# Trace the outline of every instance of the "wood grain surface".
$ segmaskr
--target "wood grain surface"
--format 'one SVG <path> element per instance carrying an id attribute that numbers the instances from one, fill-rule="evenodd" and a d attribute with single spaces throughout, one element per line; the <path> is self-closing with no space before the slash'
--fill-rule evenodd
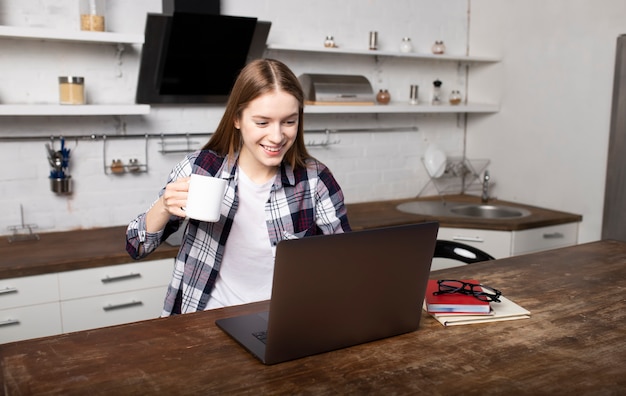
<path id="1" fill-rule="evenodd" d="M 474 278 L 503 291 L 504 295 L 531 311 L 531 319 L 450 327 L 444 327 L 422 312 L 422 324 L 416 332 L 271 366 L 264 366 L 214 325 L 216 319 L 267 307 L 267 302 L 165 318 L 39 339 L 0 345 L 1 386 L 6 395 L 47 394 L 51 395 L 252 394 L 360 395 L 364 394 L 493 395 L 507 394 L 542 395 L 626 395 L 626 242 L 603 241 L 432 272 L 430 278 Z"/>
<path id="2" fill-rule="evenodd" d="M 38 241 L 19 242 L 9 243 L 5 240 L 0 240 L 0 279 L 34 275 L 109 265 L 129 263 L 134 260 L 125 252 L 125 234 L 126 226 L 59 232 L 42 233 Z M 493 202 L 531 209 L 532 215 L 518 219 L 484 219 L 452 217 L 446 218 L 437 218 L 400 212 L 395 207 L 400 203 L 416 199 L 399 200 L 361 203 L 347 205 L 349 220 L 354 230 L 358 230 L 436 220 L 440 221 L 440 226 L 500 230 L 509 231 L 581 221 L 582 217 L 578 215 L 500 201 Z M 178 251 L 178 247 L 163 244 L 145 260 L 152 260 L 175 257 Z M 446 199 L 462 202 L 474 203 L 481 202 L 479 197 L 464 195 L 446 197 Z M 420 200 L 442 199 L 440 197 L 420 198 Z"/>

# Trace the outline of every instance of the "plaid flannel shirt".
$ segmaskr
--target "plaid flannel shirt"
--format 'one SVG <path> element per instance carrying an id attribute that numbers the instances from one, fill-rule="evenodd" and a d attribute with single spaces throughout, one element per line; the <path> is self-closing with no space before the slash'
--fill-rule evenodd
<path id="1" fill-rule="evenodd" d="M 172 278 L 166 296 L 162 316 L 205 310 L 218 274 L 223 257 L 226 243 L 238 205 L 237 188 L 237 157 L 233 162 L 206 149 L 186 155 L 185 159 L 175 166 L 168 178 L 168 183 L 195 173 L 223 178 L 229 180 L 221 210 L 221 219 L 216 223 L 203 222 L 190 219 L 178 253 Z M 265 208 L 267 228 L 270 242 L 274 247 L 280 240 L 299 238 L 314 235 L 347 232 L 351 230 L 348 220 L 342 191 L 328 168 L 317 160 L 310 158 L 305 169 L 295 169 L 283 162 L 280 172 L 273 185 Z M 146 213 L 142 213 L 130 223 L 127 229 L 127 251 L 135 260 L 147 256 L 179 228 L 184 219 L 173 215 L 164 229 L 156 233 L 147 233 L 145 219 Z M 159 197 L 164 193 L 164 188 L 159 192 Z"/>

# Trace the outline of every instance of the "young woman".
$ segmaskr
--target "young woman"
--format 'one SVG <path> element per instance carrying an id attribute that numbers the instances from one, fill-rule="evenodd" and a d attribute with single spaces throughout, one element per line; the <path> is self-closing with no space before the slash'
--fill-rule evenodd
<path id="1" fill-rule="evenodd" d="M 271 294 L 275 247 L 280 240 L 350 231 L 342 191 L 328 168 L 308 154 L 304 144 L 302 124 L 304 97 L 299 81 L 287 66 L 277 60 L 261 59 L 250 63 L 242 70 L 235 83 L 217 130 L 202 149 L 188 155 L 172 170 L 167 183 L 150 209 L 132 221 L 127 228 L 127 252 L 136 259 L 147 256 L 180 227 L 184 219 L 189 176 L 194 173 L 228 179 L 219 222 L 211 223 L 190 219 L 176 259 L 174 273 L 165 298 L 163 316 L 190 312 L 269 299 Z"/>

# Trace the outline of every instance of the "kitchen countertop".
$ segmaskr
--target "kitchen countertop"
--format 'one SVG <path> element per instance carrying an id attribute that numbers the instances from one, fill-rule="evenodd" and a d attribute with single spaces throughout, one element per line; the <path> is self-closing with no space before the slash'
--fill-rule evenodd
<path id="1" fill-rule="evenodd" d="M 125 252 L 125 226 L 46 233 L 40 234 L 40 240 L 8 243 L 6 237 L 0 240 L 0 279 L 19 277 L 98 267 L 133 262 L 132 258 Z M 440 227 L 468 228 L 513 231 L 581 221 L 583 216 L 574 214 L 550 210 L 503 201 L 493 201 L 489 202 L 525 208 L 531 210 L 531 216 L 512 219 L 485 219 L 453 217 L 433 217 L 400 212 L 395 207 L 400 203 L 416 200 L 416 198 L 352 204 L 347 205 L 351 227 L 356 230 L 421 222 L 435 219 L 440 221 Z M 144 260 L 154 260 L 175 257 L 179 247 L 164 244 Z M 446 197 L 449 201 L 475 203 L 480 203 L 480 197 L 464 195 Z M 437 200 L 441 197 L 427 197 L 419 200 Z"/>
<path id="2" fill-rule="evenodd" d="M 532 212 L 529 216 L 517 218 L 497 219 L 491 219 L 455 216 L 447 217 L 436 217 L 406 213 L 395 209 L 398 204 L 414 201 L 437 201 L 443 199 L 439 196 L 414 198 L 352 204 L 347 205 L 350 224 L 354 230 L 366 229 L 376 227 L 389 226 L 434 220 L 438 220 L 441 227 L 484 229 L 506 231 L 516 231 L 553 225 L 582 221 L 582 215 L 552 210 L 495 199 L 489 200 L 488 204 L 496 204 L 527 209 Z M 448 202 L 481 204 L 481 197 L 470 195 L 448 195 L 442 198 Z"/>

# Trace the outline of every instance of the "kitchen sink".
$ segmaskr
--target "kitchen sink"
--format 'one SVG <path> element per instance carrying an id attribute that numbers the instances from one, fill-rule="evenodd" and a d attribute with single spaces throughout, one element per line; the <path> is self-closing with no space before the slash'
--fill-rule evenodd
<path id="1" fill-rule="evenodd" d="M 530 215 L 530 211 L 525 209 L 508 206 L 498 205 L 489 205 L 485 204 L 481 205 L 472 204 L 470 205 L 463 205 L 455 206 L 450 209 L 452 213 L 463 216 L 475 217 L 493 219 L 500 219 L 524 217 Z"/>
<path id="2" fill-rule="evenodd" d="M 398 210 L 403 212 L 438 217 L 468 217 L 488 219 L 508 219 L 525 217 L 531 214 L 530 210 L 506 205 L 476 204 L 472 204 L 443 201 L 412 201 L 403 203 L 397 206 Z"/>

